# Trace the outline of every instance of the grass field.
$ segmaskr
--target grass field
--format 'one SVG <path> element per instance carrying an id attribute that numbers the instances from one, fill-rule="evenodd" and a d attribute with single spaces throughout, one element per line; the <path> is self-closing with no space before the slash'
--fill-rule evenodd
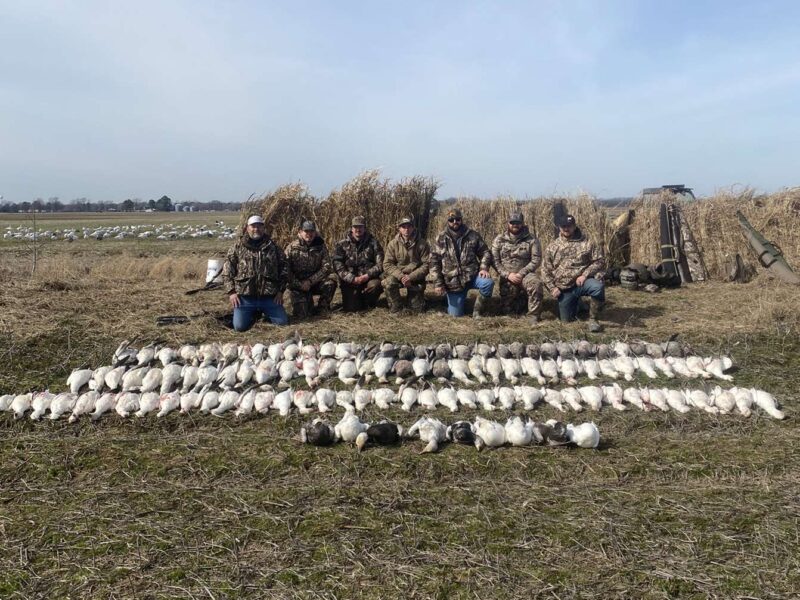
<path id="1" fill-rule="evenodd" d="M 574 598 L 790 598 L 800 589 L 800 437 L 797 426 L 800 351 L 795 289 L 762 279 L 747 285 L 704 284 L 654 295 L 611 289 L 606 331 L 595 339 L 638 337 L 661 342 L 674 333 L 703 353 L 729 351 L 738 365 L 737 382 L 774 391 L 789 416 L 782 423 L 765 417 L 603 412 L 586 416 L 599 425 L 603 439 L 599 451 L 533 448 L 479 452 L 450 446 L 437 455 L 419 455 L 420 443 L 356 453 L 350 446 L 316 449 L 295 442 L 301 419 L 182 416 L 122 421 L 115 417 L 93 424 L 15 422 L 5 413 L 0 421 L 0 597 L 389 598 Z M 395 318 L 383 306 L 363 316 L 335 315 L 281 329 L 260 323 L 248 334 L 236 334 L 221 323 L 228 310 L 221 292 L 185 296 L 182 291 L 202 284 L 206 260 L 224 253 L 224 242 L 205 240 L 192 242 L 49 243 L 32 278 L 26 249 L 17 246 L 0 249 L 0 361 L 0 393 L 60 385 L 76 366 L 106 364 L 120 339 L 178 343 L 218 340 L 264 341 L 284 338 L 296 329 L 305 339 L 402 340 L 417 342 L 570 339 L 585 336 L 585 323 L 562 325 L 550 318 L 535 330 L 512 317 L 491 317 L 479 322 L 448 319 L 437 302 L 424 316 Z M 187 325 L 157 328 L 154 317 L 169 314 L 196 315 Z M 408 425 L 414 417 L 398 411 L 386 415 Z M 536 417 L 556 416 L 552 410 L 539 408 Z"/>

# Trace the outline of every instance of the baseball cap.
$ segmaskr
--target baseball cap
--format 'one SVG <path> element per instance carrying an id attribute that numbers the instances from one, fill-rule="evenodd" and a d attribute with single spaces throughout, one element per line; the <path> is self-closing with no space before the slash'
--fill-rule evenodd
<path id="1" fill-rule="evenodd" d="M 567 215 L 562 217 L 557 224 L 560 227 L 565 227 L 577 224 L 575 218 L 573 215 Z"/>
<path id="2" fill-rule="evenodd" d="M 412 224 L 413 226 L 413 219 L 410 217 L 403 217 L 398 221 L 397 225 L 398 227 L 407 224 Z"/>
<path id="3" fill-rule="evenodd" d="M 457 208 L 452 208 L 447 212 L 447 217 L 448 219 L 453 218 L 462 219 L 463 217 L 461 210 Z"/>
<path id="4" fill-rule="evenodd" d="M 353 218 L 351 222 L 351 226 L 366 226 L 366 222 L 365 217 L 361 216 L 357 216 Z"/>
<path id="5" fill-rule="evenodd" d="M 262 217 L 258 215 L 254 215 L 249 217 L 247 221 L 247 225 L 259 224 L 263 224 L 265 223 Z"/>
<path id="6" fill-rule="evenodd" d="M 316 231 L 316 227 L 314 222 L 309 220 L 305 220 L 307 221 L 303 221 L 301 225 L 301 229 L 305 231 Z"/>
<path id="7" fill-rule="evenodd" d="M 509 215 L 508 222 L 511 223 L 524 223 L 524 215 L 520 212 L 514 212 Z"/>

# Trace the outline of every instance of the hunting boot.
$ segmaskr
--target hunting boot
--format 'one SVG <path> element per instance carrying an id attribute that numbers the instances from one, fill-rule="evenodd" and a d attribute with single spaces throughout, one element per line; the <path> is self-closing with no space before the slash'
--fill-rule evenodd
<path id="1" fill-rule="evenodd" d="M 603 328 L 598 321 L 599 316 L 604 306 L 604 303 L 594 298 L 590 298 L 588 330 L 592 333 L 596 333 L 601 332 Z"/>
<path id="2" fill-rule="evenodd" d="M 386 294 L 387 300 L 389 307 L 390 313 L 397 313 L 401 312 L 403 307 L 402 303 L 402 299 L 399 288 L 392 286 L 386 286 Z"/>
<path id="3" fill-rule="evenodd" d="M 408 306 L 411 311 L 420 313 L 424 311 L 425 307 L 425 294 L 423 286 L 415 285 L 411 285 L 407 287 L 408 301 Z"/>
<path id="4" fill-rule="evenodd" d="M 487 302 L 488 304 L 488 299 L 482 295 L 478 295 L 477 299 L 476 299 L 472 315 L 474 319 L 479 319 L 483 317 L 485 313 Z"/>

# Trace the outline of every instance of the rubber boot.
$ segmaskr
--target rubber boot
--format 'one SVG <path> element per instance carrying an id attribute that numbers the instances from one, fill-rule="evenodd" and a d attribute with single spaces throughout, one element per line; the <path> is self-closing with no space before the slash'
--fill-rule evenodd
<path id="1" fill-rule="evenodd" d="M 601 332 L 603 328 L 598 321 L 599 316 L 605 304 L 594 298 L 590 298 L 588 330 L 592 333 L 596 333 Z"/>
<path id="2" fill-rule="evenodd" d="M 473 311 L 473 319 L 479 319 L 483 317 L 485 312 L 486 306 L 488 302 L 488 298 L 484 297 L 483 295 L 479 295 L 476 300 Z"/>

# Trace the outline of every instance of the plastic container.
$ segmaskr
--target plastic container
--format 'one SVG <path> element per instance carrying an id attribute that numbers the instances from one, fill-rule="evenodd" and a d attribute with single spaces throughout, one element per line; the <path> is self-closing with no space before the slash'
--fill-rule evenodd
<path id="1" fill-rule="evenodd" d="M 209 259 L 207 265 L 206 284 L 213 282 L 219 279 L 222 273 L 223 265 L 223 261 L 219 259 Z"/>

